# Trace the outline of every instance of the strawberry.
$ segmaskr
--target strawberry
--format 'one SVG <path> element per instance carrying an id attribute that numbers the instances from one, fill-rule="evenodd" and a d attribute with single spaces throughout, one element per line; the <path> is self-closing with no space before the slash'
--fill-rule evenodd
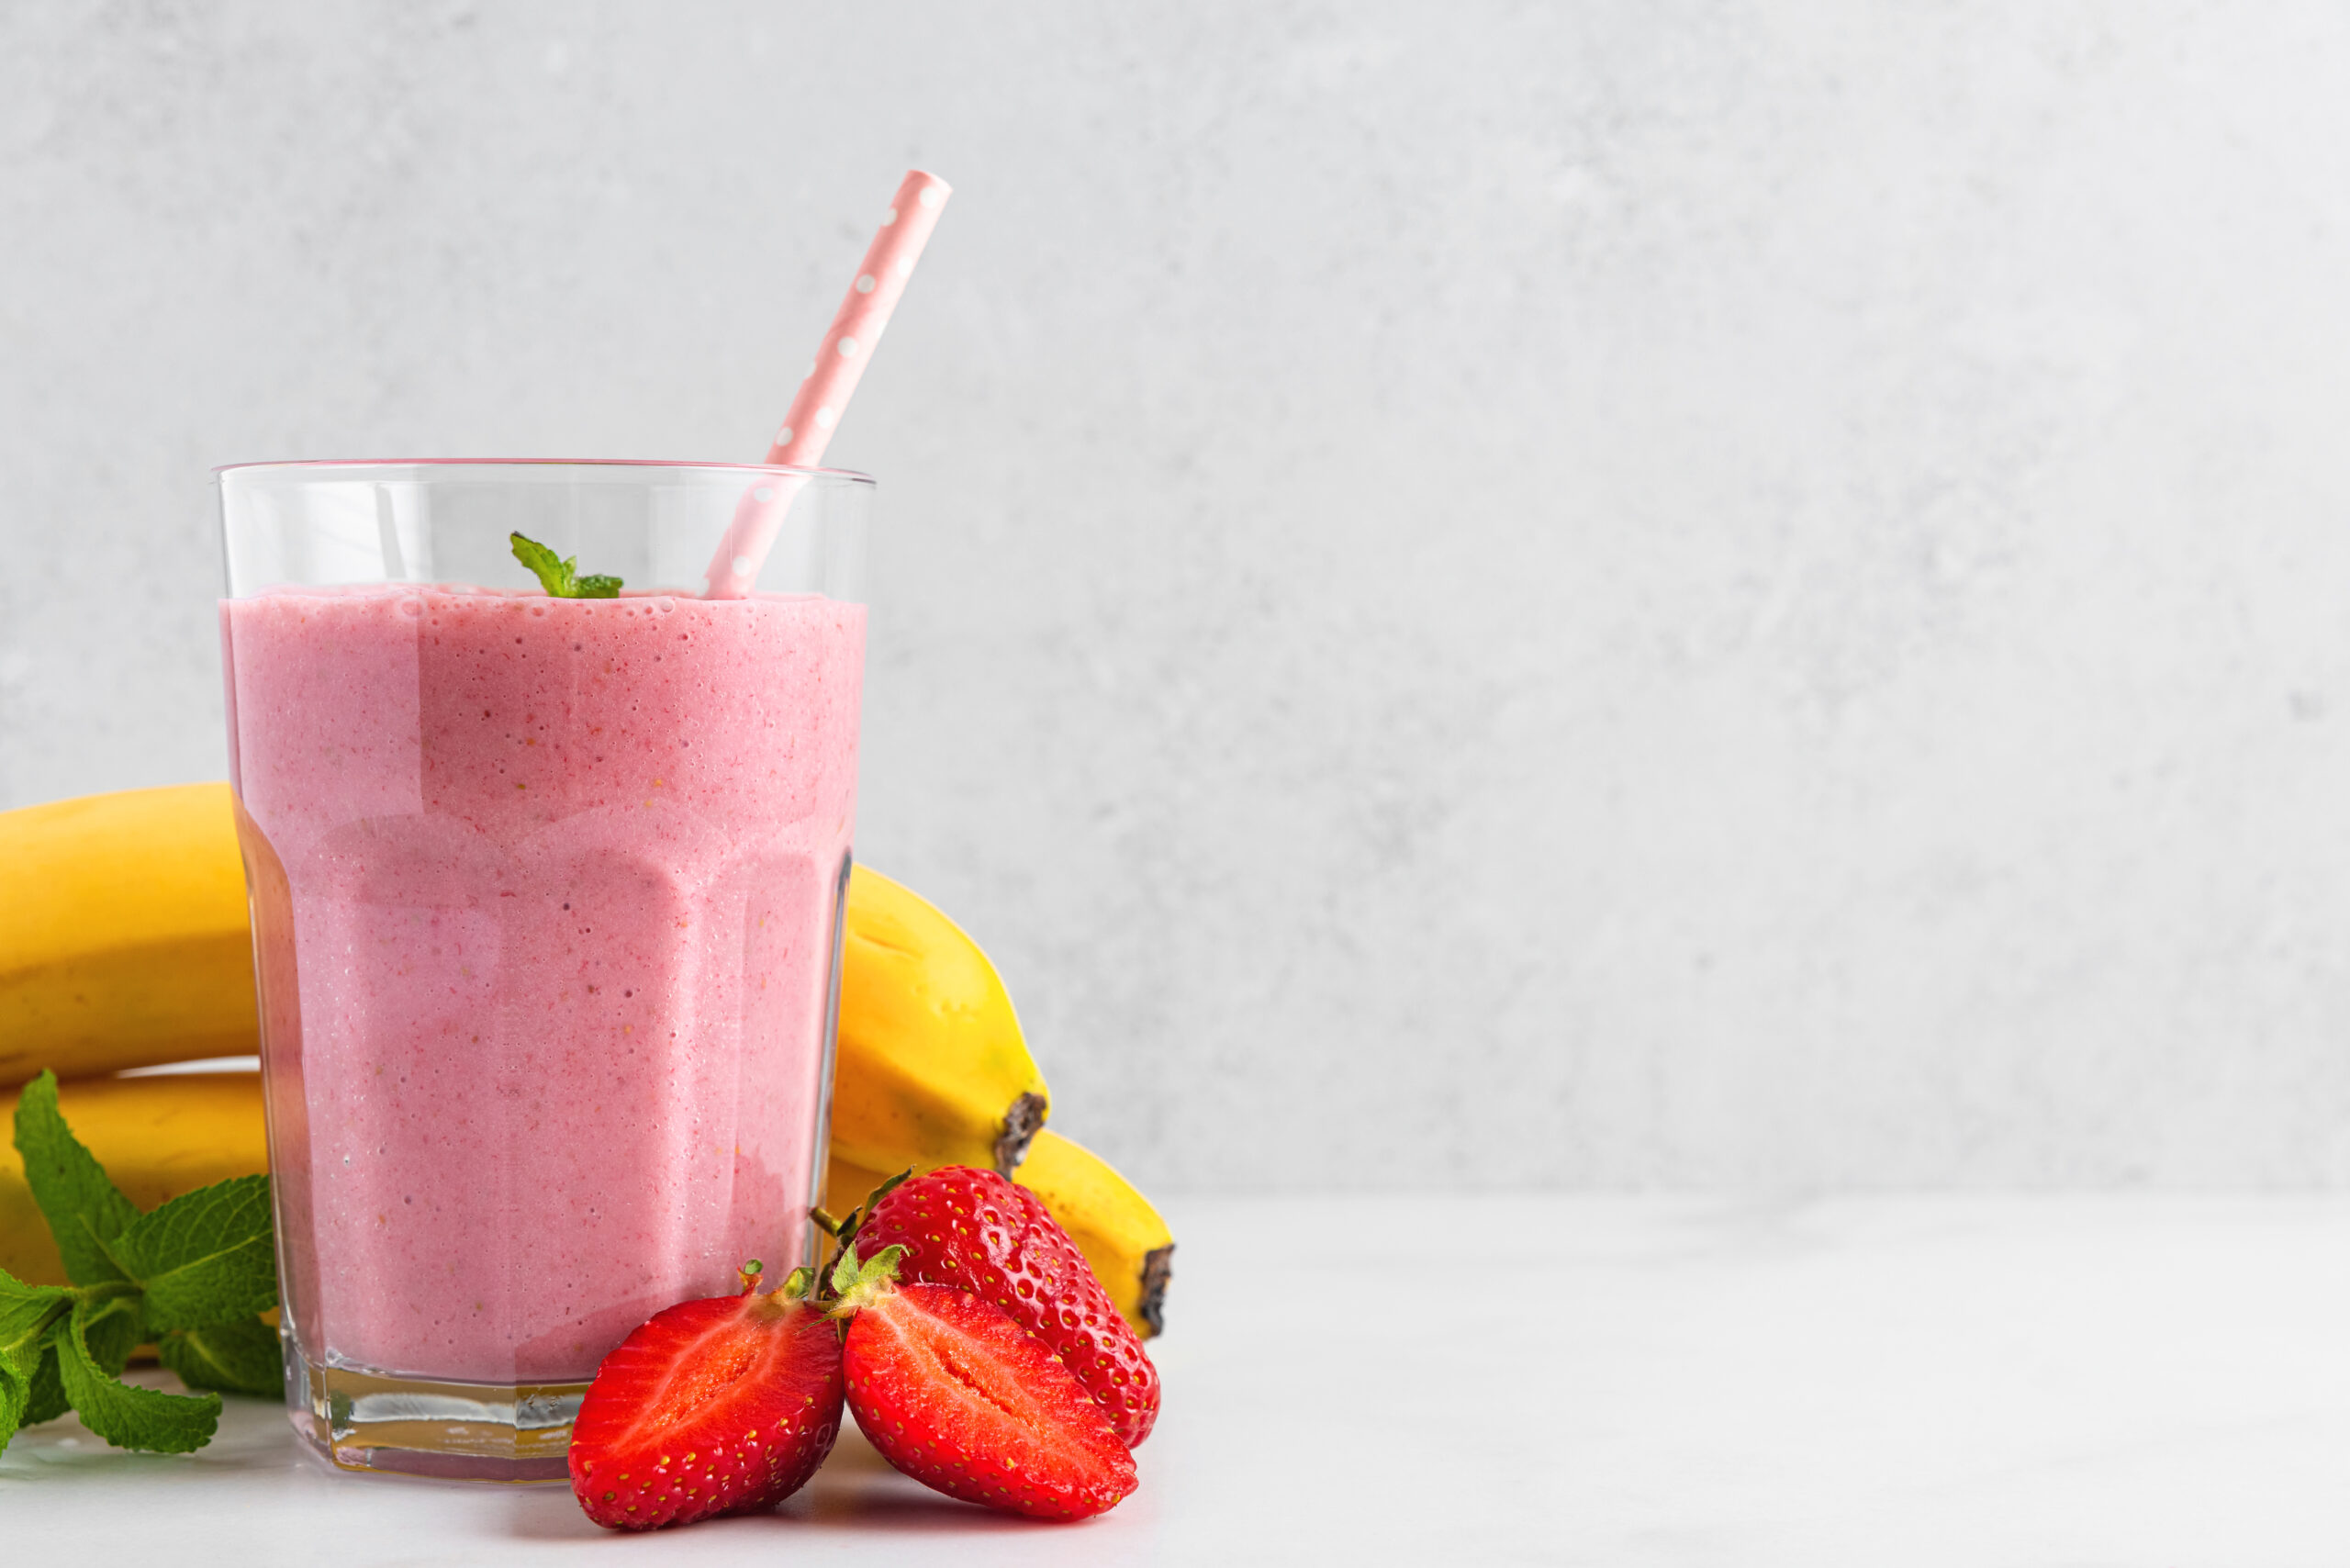
<path id="1" fill-rule="evenodd" d="M 855 1230 L 858 1249 L 869 1256 L 892 1244 L 906 1249 L 899 1274 L 907 1281 L 958 1287 L 991 1304 L 1047 1345 L 1102 1405 L 1122 1441 L 1131 1450 L 1147 1439 L 1159 1411 L 1160 1380 L 1141 1342 L 1114 1306 L 1080 1249 L 1034 1194 L 993 1171 L 952 1165 L 880 1190 L 870 1213 Z"/>
<path id="2" fill-rule="evenodd" d="M 1138 1481 L 1132 1457 L 1111 1426 L 1108 1414 L 1048 1347 L 1007 1315 L 967 1291 L 946 1285 L 894 1282 L 902 1250 L 892 1245 L 860 1268 L 854 1246 L 845 1250 L 834 1285 L 843 1291 L 834 1314 L 850 1318 L 843 1351 L 848 1405 L 864 1434 L 895 1468 L 939 1492 L 992 1508 L 1043 1518 L 1072 1520 L 1104 1512 L 1134 1491 Z"/>
<path id="3" fill-rule="evenodd" d="M 804 1270 L 776 1293 L 757 1294 L 757 1263 L 743 1270 L 744 1293 L 670 1306 L 637 1328 L 602 1361 L 574 1423 L 568 1461 L 575 1494 L 591 1520 L 611 1529 L 647 1529 L 770 1506 L 806 1483 L 831 1450 L 841 1421 L 843 1378 L 839 1331 L 822 1310 L 799 1299 Z"/>

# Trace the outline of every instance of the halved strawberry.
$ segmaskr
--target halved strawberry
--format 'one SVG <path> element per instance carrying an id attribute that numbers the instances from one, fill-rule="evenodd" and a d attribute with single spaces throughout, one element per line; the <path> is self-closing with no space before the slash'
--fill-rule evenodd
<path id="1" fill-rule="evenodd" d="M 768 1507 L 804 1484 L 831 1450 L 839 1428 L 844 1395 L 840 1334 L 822 1310 L 786 1294 L 806 1277 L 803 1271 L 784 1289 L 759 1294 L 755 1263 L 744 1270 L 744 1294 L 688 1302 L 665 1310 L 634 1330 L 601 1364 L 574 1422 L 568 1464 L 576 1495 L 591 1520 L 611 1529 L 643 1529 Z"/>
<path id="2" fill-rule="evenodd" d="M 1136 1489 L 1133 1458 L 1111 1427 L 1107 1414 L 1046 1344 L 996 1308 L 966 1291 L 942 1285 L 893 1282 L 901 1250 L 892 1246 L 859 1269 L 853 1248 L 845 1254 L 836 1316 L 852 1316 L 844 1347 L 848 1405 L 864 1434 L 894 1467 L 937 1491 L 990 1507 L 1042 1518 L 1076 1519 L 1104 1512 Z"/>
<path id="3" fill-rule="evenodd" d="M 1160 1405 L 1160 1381 L 1154 1365 L 1078 1248 L 1035 1194 L 992 1171 L 950 1165 L 887 1189 L 855 1231 L 858 1249 L 869 1257 L 890 1244 L 906 1249 L 901 1278 L 966 1289 L 999 1308 L 1050 1347 L 1109 1414 L 1113 1428 L 1128 1449 L 1138 1447 L 1152 1431 Z"/>

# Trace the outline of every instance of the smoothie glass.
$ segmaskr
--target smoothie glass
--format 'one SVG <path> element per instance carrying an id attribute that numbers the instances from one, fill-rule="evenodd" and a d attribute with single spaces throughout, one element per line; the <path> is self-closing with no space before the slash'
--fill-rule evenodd
<path id="1" fill-rule="evenodd" d="M 602 1357 L 640 1321 L 677 1301 L 730 1292 L 750 1258 L 778 1281 L 811 1250 L 808 1210 L 822 1182 L 844 899 L 850 855 L 865 615 L 858 588 L 872 482 L 844 471 L 649 463 L 416 462 L 253 465 L 218 471 L 229 595 L 220 604 L 232 774 L 255 937 L 290 1409 L 297 1432 L 341 1467 L 496 1480 L 562 1479 L 571 1416 Z M 789 500 L 781 532 L 748 598 L 697 598 L 701 567 L 745 498 Z M 510 550 L 517 532 L 626 585 L 616 599 L 550 599 Z"/>

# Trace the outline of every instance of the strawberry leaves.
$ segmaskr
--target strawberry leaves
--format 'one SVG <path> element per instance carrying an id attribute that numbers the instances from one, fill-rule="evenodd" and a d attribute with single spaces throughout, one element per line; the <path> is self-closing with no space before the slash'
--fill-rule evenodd
<path id="1" fill-rule="evenodd" d="M 845 1243 L 830 1281 L 834 1315 L 844 1318 L 850 1316 L 888 1290 L 897 1281 L 900 1263 L 908 1250 L 901 1245 L 884 1247 L 870 1259 L 860 1261 L 853 1240 Z"/>
<path id="2" fill-rule="evenodd" d="M 815 1289 L 815 1294 L 829 1301 L 845 1293 L 859 1277 L 854 1245 L 861 1226 L 883 1200 L 912 1178 L 912 1168 L 892 1175 L 873 1190 L 863 1205 L 851 1208 L 845 1217 L 835 1218 L 820 1206 L 810 1210 L 811 1220 L 823 1235 L 831 1237 L 835 1243 L 834 1264 L 829 1291 Z M 810 1274 L 809 1283 L 791 1293 L 796 1297 L 815 1288 L 822 1276 L 822 1243 L 818 1243 L 817 1269 L 795 1271 L 794 1282 L 801 1272 Z"/>
<path id="3" fill-rule="evenodd" d="M 75 1409 L 91 1430 L 117 1446 L 168 1452 L 191 1451 L 209 1441 L 218 1420 L 221 1392 L 274 1394 L 283 1383 L 277 1333 L 256 1316 L 276 1305 L 277 1292 L 267 1177 L 238 1178 L 196 1190 L 142 1215 L 117 1188 L 64 1121 L 53 1073 L 43 1072 L 19 1096 L 14 1134 L 30 1190 L 55 1238 L 72 1285 L 32 1286 L 0 1271 L 0 1445 L 18 1428 Z M 197 1394 L 177 1394 L 125 1384 L 119 1375 L 133 1348 L 152 1337 L 162 1358 Z"/>

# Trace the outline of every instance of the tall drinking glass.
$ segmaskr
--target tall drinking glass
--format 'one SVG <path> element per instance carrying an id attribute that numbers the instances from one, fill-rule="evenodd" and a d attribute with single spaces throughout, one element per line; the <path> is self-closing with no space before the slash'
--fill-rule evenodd
<path id="1" fill-rule="evenodd" d="M 851 847 L 865 615 L 858 587 L 872 482 L 841 471 L 639 463 L 416 462 L 250 465 L 218 472 L 229 595 L 220 606 L 233 782 L 255 935 L 291 1417 L 305 1439 L 342 1467 L 500 1480 L 562 1478 L 571 1416 L 600 1360 L 638 1322 L 676 1301 L 733 1290 L 738 1264 L 759 1258 L 775 1279 L 811 1252 L 807 1211 L 822 1183 L 843 907 Z M 779 537 L 747 599 L 698 598 L 701 568 L 745 497 L 790 498 Z M 626 585 L 616 598 L 550 598 L 511 550 L 518 532 Z"/>

